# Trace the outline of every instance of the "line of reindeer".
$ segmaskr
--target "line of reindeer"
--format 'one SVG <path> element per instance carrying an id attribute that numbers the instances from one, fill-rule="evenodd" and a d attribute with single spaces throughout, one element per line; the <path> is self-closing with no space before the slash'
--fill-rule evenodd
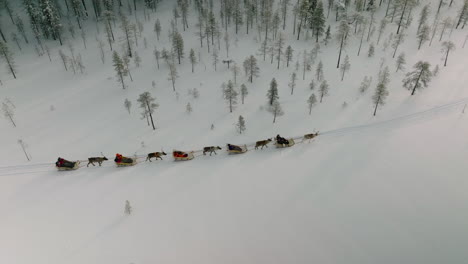
<path id="1" fill-rule="evenodd" d="M 100 166 L 101 166 L 103 162 L 109 160 L 101 153 L 104 156 L 100 157 L 92 157 L 88 158 L 88 162 L 87 166 L 88 168 L 90 164 L 94 166 L 95 166 L 95 161 Z M 164 156 L 168 154 L 163 151 L 159 152 L 156 152 L 148 153 L 145 161 L 153 161 L 150 159 L 155 158 L 155 160 L 159 160 L 157 159 L 163 160 L 162 156 Z M 222 150 L 222 148 L 218 146 L 208 146 L 203 148 L 203 155 L 206 155 L 207 152 L 211 156 L 213 152 L 216 156 L 217 155 L 216 150 Z M 268 147 L 267 145 L 274 139 L 270 138 L 269 138 L 265 140 L 256 141 L 255 145 L 255 149 L 259 149 L 257 148 L 263 149 L 264 147 Z M 317 136 L 319 135 L 319 132 L 314 132 L 316 133 L 304 134 L 302 142 L 309 139 L 309 142 Z"/>

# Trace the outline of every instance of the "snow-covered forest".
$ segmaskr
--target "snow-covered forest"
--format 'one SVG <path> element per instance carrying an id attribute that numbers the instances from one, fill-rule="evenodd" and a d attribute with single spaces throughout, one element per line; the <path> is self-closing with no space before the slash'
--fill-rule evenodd
<path id="1" fill-rule="evenodd" d="M 280 262 L 309 263 L 466 263 L 468 242 L 468 197 L 467 193 L 468 121 L 468 65 L 468 0 L 0 0 L 0 147 L 0 204 L 6 213 L 0 219 L 0 262 L 5 263 L 205 263 L 234 262 L 253 263 Z M 53 166 L 58 156 L 72 161 L 107 156 L 102 166 L 83 166 L 75 171 L 58 172 Z M 195 160 L 173 163 L 172 150 L 196 151 L 213 145 L 217 155 L 195 154 Z M 278 149 L 269 140 L 279 134 L 287 139 L 312 133 L 319 135 L 311 140 L 298 140 L 293 147 Z M 118 169 L 113 162 L 115 153 L 139 157 L 139 165 Z M 250 146 L 244 155 L 227 155 L 226 143 Z M 144 162 L 147 153 L 164 152 L 163 160 Z M 268 147 L 256 150 L 250 144 L 265 139 Z"/>

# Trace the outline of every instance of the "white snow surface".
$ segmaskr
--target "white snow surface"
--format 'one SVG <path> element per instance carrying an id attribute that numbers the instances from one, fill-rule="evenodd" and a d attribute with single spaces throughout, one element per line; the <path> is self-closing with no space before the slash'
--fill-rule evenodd
<path id="1" fill-rule="evenodd" d="M 454 30 L 450 37 L 457 47 L 444 68 L 437 35 L 430 48 L 427 43 L 418 52 L 415 34 L 420 6 L 414 10 L 415 17 L 401 50 L 407 54 L 407 70 L 396 73 L 391 46 L 383 51 L 383 42 L 396 28 L 395 24 L 389 25 L 374 57 L 366 57 L 369 43 L 365 42 L 360 57 L 356 56 L 360 38 L 354 33 L 345 52 L 351 58 L 351 69 L 342 83 L 337 65 L 337 44 L 335 40 L 326 46 L 322 44 L 319 58 L 304 80 L 299 69 L 297 86 L 292 96 L 287 85 L 295 65 L 277 67 L 257 56 L 261 68 L 260 77 L 249 83 L 243 72 L 236 83 L 248 85 L 249 94 L 244 105 L 240 105 L 230 114 L 219 87 L 233 76 L 221 62 L 215 72 L 205 46 L 201 48 L 195 34 L 195 12 L 190 13 L 188 31 L 180 31 L 184 38 L 186 58 L 191 47 L 203 57 L 192 75 L 188 57 L 178 67 L 180 78 L 176 81 L 177 99 L 168 80 L 168 68 L 162 60 L 158 71 L 152 52 L 154 46 L 170 48 L 167 33 L 174 1 L 163 1 L 158 11 L 145 24 L 143 34 L 149 43 L 146 50 L 141 37 L 137 51 L 143 60 L 141 68 L 132 67 L 133 82 L 126 78 L 128 88 L 124 90 L 117 83 L 107 45 L 105 65 L 100 62 L 93 23 L 85 21 L 88 49 L 84 49 L 81 39 L 68 39 L 82 56 L 86 69 L 83 75 L 65 71 L 58 55 L 59 48 L 69 54 L 68 48 L 49 41 L 53 62 L 45 55 L 38 58 L 30 46 L 22 52 L 14 49 L 19 79 L 14 79 L 2 68 L 1 99 L 10 98 L 15 104 L 16 129 L 4 117 L 0 121 L 0 209 L 0 263 L 26 264 L 181 263 L 225 264 L 292 263 L 354 264 L 395 263 L 439 263 L 462 264 L 468 262 L 468 136 L 468 113 L 461 113 L 467 99 L 468 48 L 461 48 L 467 30 Z M 279 150 L 272 145 L 263 150 L 250 150 L 242 155 L 230 156 L 223 150 L 212 156 L 199 155 L 192 161 L 172 162 L 171 149 L 198 150 L 205 146 L 249 143 L 280 134 L 286 137 L 303 135 L 315 130 L 323 132 L 314 141 Z M 440 66 L 440 72 L 427 87 L 413 95 L 401 86 L 404 75 L 420 59 Z M 244 26 L 237 36 L 232 26 L 229 30 L 231 40 L 230 57 L 241 66 L 246 57 L 257 52 L 259 45 L 255 39 L 256 29 L 246 36 Z M 323 61 L 331 93 L 308 114 L 306 101 L 311 92 L 308 87 L 319 59 Z M 373 118 L 372 98 L 382 57 L 391 70 L 388 101 Z M 71 160 L 83 160 L 102 152 L 110 159 L 102 165 L 65 172 L 56 171 L 53 164 L 58 156 Z M 150 91 L 160 105 L 154 116 L 157 128 L 154 132 L 141 118 L 136 100 L 143 91 Z M 117 168 L 112 160 L 115 153 L 132 156 L 163 150 L 169 154 L 163 161 L 143 162 L 132 167 Z M 265 110 L 266 92 L 273 77 L 278 79 L 281 103 L 285 112 L 274 125 L 272 115 Z M 290 22 L 286 29 L 286 44 L 294 47 L 296 60 L 299 53 L 313 48 L 313 39 L 295 41 Z M 364 75 L 373 76 L 372 86 L 364 95 L 359 96 L 359 85 Z M 239 115 L 245 116 L 247 128 L 246 134 L 238 135 L 234 126 Z M 155 17 L 160 18 L 163 28 L 161 41 L 157 41 L 153 29 Z M 17 139 L 25 140 L 32 160 L 27 163 Z M 441 16 L 455 16 L 459 3 L 450 8 L 444 7 Z M 125 200 L 130 201 L 134 211 L 130 216 L 124 215 Z M 186 92 L 192 87 L 201 91 L 198 99 L 191 98 Z M 122 104 L 126 98 L 133 102 L 130 116 Z M 227 59 L 222 39 L 219 59 Z M 194 111 L 189 116 L 184 110 L 189 101 Z M 329 21 L 335 33 L 334 15 L 330 15 Z M 378 19 L 386 12 L 383 8 L 377 12 Z M 101 24 L 99 38 L 105 41 Z M 377 31 L 370 41 L 376 43 Z"/>

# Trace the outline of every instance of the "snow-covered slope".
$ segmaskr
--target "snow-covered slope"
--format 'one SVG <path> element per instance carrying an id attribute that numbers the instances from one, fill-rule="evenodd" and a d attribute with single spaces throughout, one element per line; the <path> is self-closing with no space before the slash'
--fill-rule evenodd
<path id="1" fill-rule="evenodd" d="M 69 49 L 48 41 L 52 54 L 52 62 L 45 56 L 37 57 L 30 46 L 23 52 L 15 51 L 19 79 L 13 80 L 4 72 L 1 100 L 8 97 L 15 103 L 16 129 L 5 119 L 1 119 L 0 186 L 0 262 L 20 264 L 99 263 L 339 263 L 466 263 L 468 242 L 468 180 L 466 176 L 468 169 L 468 116 L 461 112 L 468 97 L 466 60 L 468 49 L 461 49 L 467 31 L 454 30 L 450 38 L 458 47 L 449 58 L 448 67 L 443 67 L 438 39 L 418 51 L 414 37 L 417 25 L 414 21 L 401 48 L 407 55 L 407 70 L 421 59 L 440 66 L 440 71 L 427 88 L 412 95 L 401 84 L 405 72 L 395 73 L 391 47 L 384 51 L 383 44 L 378 46 L 374 58 L 365 56 L 369 43 L 365 42 L 361 56 L 357 58 L 358 36 L 353 36 L 345 52 L 351 58 L 351 69 L 342 83 L 337 65 L 337 41 L 321 47 L 319 58 L 325 65 L 325 77 L 330 85 L 330 94 L 308 114 L 306 101 L 311 93 L 308 85 L 313 78 L 313 71 L 307 73 L 304 81 L 299 69 L 297 86 L 292 96 L 287 85 L 294 67 L 277 66 L 258 56 L 261 72 L 251 85 L 242 73 L 237 82 L 248 85 L 249 94 L 244 105 L 239 104 L 231 114 L 222 98 L 221 85 L 233 76 L 221 63 L 214 72 L 210 53 L 200 47 L 195 35 L 195 13 L 190 13 L 190 30 L 183 32 L 186 54 L 191 47 L 202 57 L 193 74 L 187 57 L 178 68 L 180 77 L 176 83 L 179 100 L 167 79 L 168 69 L 163 62 L 158 70 L 152 54 L 154 48 L 171 48 L 166 34 L 174 2 L 165 0 L 151 20 L 144 23 L 143 35 L 147 38 L 148 48 L 144 48 L 141 38 L 137 50 L 143 60 L 141 68 L 131 67 L 133 82 L 127 81 L 128 88 L 124 90 L 117 83 L 108 48 L 104 65 L 100 62 L 95 35 L 104 40 L 102 25 L 98 35 L 91 20 L 87 26 L 88 49 L 84 49 L 80 39 L 70 39 L 76 54 L 81 53 L 86 69 L 83 75 L 64 71 L 58 55 L 59 48 L 69 54 Z M 57 172 L 52 164 L 58 156 L 72 160 L 105 154 L 111 160 L 116 152 L 131 155 L 163 150 L 169 153 L 172 149 L 197 150 L 204 146 L 248 143 L 280 134 L 287 137 L 302 135 L 315 130 L 323 132 L 315 141 L 280 150 L 272 146 L 263 150 L 252 150 L 242 155 L 228 156 L 223 149 L 215 156 L 198 156 L 193 161 L 174 163 L 169 155 L 162 161 L 141 163 L 134 167 L 118 168 L 109 160 L 101 167 L 82 168 L 71 172 Z M 240 65 L 247 56 L 256 54 L 260 44 L 254 34 L 235 34 L 232 27 L 229 32 L 231 39 L 230 57 Z M 392 71 L 387 104 L 373 117 L 372 97 L 382 58 Z M 157 128 L 154 132 L 140 116 L 136 100 L 143 91 L 150 91 L 160 105 L 154 116 Z M 278 79 L 281 103 L 286 114 L 272 124 L 273 117 L 264 109 L 267 90 L 272 77 Z M 313 48 L 313 40 L 295 40 L 288 25 L 286 45 L 294 47 L 296 61 L 300 52 Z M 365 75 L 375 78 L 371 87 L 363 96 L 358 93 L 359 84 Z M 158 43 L 152 28 L 156 16 L 162 21 L 164 34 Z M 238 136 L 234 126 L 239 115 L 245 116 L 247 132 Z M 27 163 L 17 139 L 23 139 L 33 160 Z M 451 8 L 443 7 L 442 17 L 455 16 L 460 2 Z M 134 211 L 129 217 L 123 214 L 126 199 L 130 201 Z M 126 98 L 134 102 L 130 116 L 122 104 Z M 201 96 L 194 100 L 186 91 L 197 87 Z M 384 38 L 397 29 L 393 24 L 388 26 Z M 189 116 L 184 110 L 189 101 L 194 108 Z M 222 41 L 219 59 L 227 59 Z M 383 9 L 376 12 L 379 18 L 385 13 Z M 331 15 L 332 32 L 336 26 Z M 413 13 L 419 14 L 420 6 Z"/>

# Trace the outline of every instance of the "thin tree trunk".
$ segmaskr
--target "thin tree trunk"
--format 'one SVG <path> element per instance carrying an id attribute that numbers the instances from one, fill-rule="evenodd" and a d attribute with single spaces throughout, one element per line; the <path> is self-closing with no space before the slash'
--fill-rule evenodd
<path id="1" fill-rule="evenodd" d="M 417 79 L 413 89 L 411 95 L 414 95 L 416 88 L 418 84 L 423 71 L 422 69 L 418 77 L 418 79 Z"/>
<path id="2" fill-rule="evenodd" d="M 380 96 L 379 96 L 376 104 L 375 107 L 374 111 L 373 116 L 376 116 L 377 109 L 380 102 Z"/>
<path id="3" fill-rule="evenodd" d="M 155 130 L 155 127 L 151 111 L 149 104 L 149 103 L 147 100 L 146 103 L 148 108 L 148 112 L 151 120 L 151 125 L 152 123 L 153 130 Z"/>
<path id="4" fill-rule="evenodd" d="M 397 34 L 399 34 L 399 33 L 401 26 L 403 18 L 405 13 L 408 0 L 405 0 L 405 2 L 401 16 L 399 21 L 397 30 Z"/>
<path id="5" fill-rule="evenodd" d="M 444 66 L 448 65 L 447 64 L 447 61 L 449 53 L 450 50 L 448 49 L 446 54 Z"/>
<path id="6" fill-rule="evenodd" d="M 25 155 L 28 161 L 30 161 L 29 156 L 28 156 L 26 151 L 23 145 L 24 144 L 20 144 Z"/>
<path id="7" fill-rule="evenodd" d="M 340 47 L 338 60 L 337 64 L 337 68 L 339 68 L 339 64 L 340 62 L 341 56 L 343 45 L 344 40 L 344 36 L 343 34 L 341 41 Z"/>

